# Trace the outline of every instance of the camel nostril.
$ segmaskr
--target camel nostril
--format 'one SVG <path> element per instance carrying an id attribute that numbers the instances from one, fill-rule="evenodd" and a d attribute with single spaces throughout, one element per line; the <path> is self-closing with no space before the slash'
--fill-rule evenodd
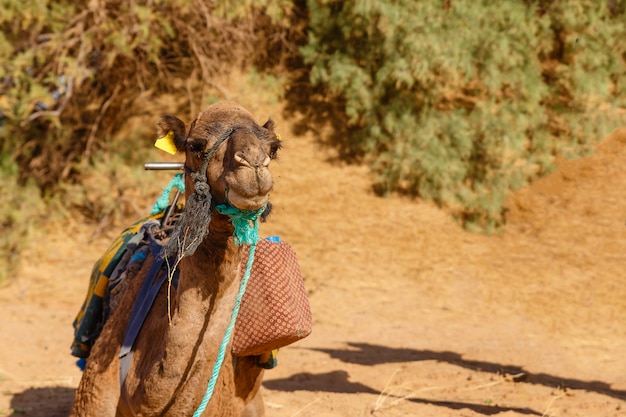
<path id="1" fill-rule="evenodd" d="M 250 168 L 257 169 L 257 170 L 262 167 L 267 168 L 271 162 L 271 158 L 266 155 L 262 162 L 259 162 L 260 158 L 256 158 L 252 160 L 246 157 L 244 153 L 238 152 L 234 154 L 234 159 L 237 164 Z"/>
<path id="2" fill-rule="evenodd" d="M 239 164 L 246 167 L 253 168 L 251 164 L 245 158 L 241 152 L 237 152 L 234 156 L 235 161 Z"/>

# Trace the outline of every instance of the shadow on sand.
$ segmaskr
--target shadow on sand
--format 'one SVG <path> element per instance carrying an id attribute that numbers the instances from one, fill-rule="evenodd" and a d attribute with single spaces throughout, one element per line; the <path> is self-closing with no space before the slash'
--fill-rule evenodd
<path id="1" fill-rule="evenodd" d="M 349 343 L 348 346 L 352 349 L 315 349 L 343 362 L 364 365 L 374 365 L 386 363 L 421 361 L 431 360 L 448 363 L 475 371 L 480 371 L 501 374 L 517 375 L 524 374 L 522 382 L 562 389 L 573 389 L 594 392 L 622 400 L 626 399 L 626 391 L 612 389 L 609 383 L 598 381 L 585 381 L 576 379 L 560 377 L 543 373 L 532 373 L 517 365 L 503 364 L 463 359 L 462 355 L 448 351 L 439 352 L 426 350 L 402 349 L 364 343 Z"/>
<path id="2" fill-rule="evenodd" d="M 607 383 L 599 381 L 586 381 L 560 377 L 543 373 L 530 373 L 520 366 L 464 359 L 460 354 L 448 351 L 437 352 L 437 351 L 394 348 L 364 343 L 348 343 L 348 349 L 331 349 L 313 348 L 312 350 L 324 353 L 335 359 L 348 363 L 362 365 L 372 365 L 433 360 L 450 364 L 472 370 L 497 374 L 520 375 L 516 381 L 563 389 L 567 388 L 594 392 L 622 400 L 626 399 L 626 391 L 615 390 Z M 263 382 L 265 387 L 272 390 L 291 391 L 301 390 L 340 393 L 369 393 L 379 395 L 379 391 L 365 385 L 348 381 L 348 372 L 342 371 L 335 371 L 321 374 L 300 373 L 284 379 Z M 527 408 L 512 408 L 448 401 L 435 401 L 416 398 L 406 400 L 418 403 L 429 404 L 454 409 L 469 409 L 479 414 L 492 415 L 510 411 L 526 415 L 543 415 L 543 413 Z"/>
<path id="3" fill-rule="evenodd" d="M 11 401 L 11 408 L 9 417 L 67 417 L 70 411 L 75 389 L 66 387 L 45 387 L 43 388 L 29 388 L 20 393 L 14 395 Z M 352 394 L 361 393 L 380 394 L 380 392 L 360 383 L 356 383 L 348 381 L 348 373 L 344 371 L 335 371 L 323 374 L 317 374 L 303 373 L 294 375 L 286 379 L 269 381 L 264 383 L 266 387 L 273 390 L 292 391 L 302 390 Z M 455 410 L 468 409 L 483 415 L 493 415 L 510 411 L 525 415 L 543 415 L 531 409 L 503 407 L 450 401 L 436 401 L 414 398 L 406 400 L 418 403 L 429 404 L 444 407 Z"/>
<path id="4" fill-rule="evenodd" d="M 29 388 L 20 393 L 14 394 L 11 400 L 11 407 L 9 417 L 66 417 L 69 415 L 74 398 L 75 390 L 74 388 L 56 386 L 56 387 Z"/>
<path id="5" fill-rule="evenodd" d="M 267 388 L 273 390 L 277 390 L 290 392 L 299 390 L 349 394 L 366 393 L 377 395 L 381 395 L 381 392 L 359 383 L 350 382 L 348 379 L 348 373 L 344 371 L 335 371 L 323 374 L 300 373 L 284 379 L 278 380 L 267 381 L 262 384 Z M 469 409 L 477 413 L 485 415 L 493 415 L 505 412 L 512 411 L 519 414 L 528 415 L 536 415 L 540 416 L 543 414 L 527 408 L 515 408 L 494 406 L 450 401 L 436 401 L 413 398 L 405 400 L 417 403 L 427 404 L 449 408 L 454 410 Z"/>

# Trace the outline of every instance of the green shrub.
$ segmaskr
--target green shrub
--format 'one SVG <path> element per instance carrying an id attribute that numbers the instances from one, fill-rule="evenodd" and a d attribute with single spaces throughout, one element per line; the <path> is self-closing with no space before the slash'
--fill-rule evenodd
<path id="1" fill-rule="evenodd" d="M 39 219 L 45 214 L 45 208 L 38 189 L 33 183 L 17 184 L 17 165 L 5 154 L 0 154 L 0 205 L 0 286 L 10 281 L 11 277 L 15 274 L 19 265 L 19 255 L 26 246 L 35 229 L 40 225 Z"/>
<path id="2" fill-rule="evenodd" d="M 590 150 L 592 143 L 625 120 L 614 108 L 622 105 L 625 78 L 624 55 L 626 51 L 623 2 L 610 2 L 613 8 L 595 1 L 546 2 L 510 1 L 502 2 L 461 0 L 434 2 L 406 0 L 355 1 L 309 0 L 310 24 L 308 43 L 301 51 L 310 67 L 312 84 L 325 86 L 329 92 L 343 102 L 347 121 L 355 130 L 349 146 L 366 156 L 379 176 L 378 188 L 383 192 L 398 191 L 415 194 L 450 208 L 465 225 L 489 231 L 503 222 L 503 204 L 507 193 L 552 170 L 554 154 L 579 155 Z"/>
<path id="3" fill-rule="evenodd" d="M 62 210 L 72 207 L 96 222 L 119 217 L 132 208 L 124 202 L 133 184 L 124 182 L 124 165 L 140 167 L 153 140 L 152 129 L 142 131 L 142 136 L 129 135 L 129 129 L 138 121 L 152 123 L 159 114 L 169 112 L 193 116 L 218 89 L 213 78 L 237 68 L 257 64 L 269 68 L 284 58 L 288 36 L 267 36 L 290 26 L 292 1 L 270 0 L 235 2 L 229 0 L 203 1 L 199 0 L 149 1 L 116 0 L 103 2 L 67 0 L 39 0 L 33 1 L 7 0 L 2 2 L 0 22 L 0 175 L 3 194 L 10 194 L 14 208 L 0 214 L 3 235 L 0 244 L 0 258 L 11 258 L 12 265 L 25 240 L 14 238 L 22 235 L 27 217 L 36 212 L 20 211 L 24 200 L 21 193 L 28 183 L 28 197 L 54 196 L 54 208 Z"/>
<path id="4" fill-rule="evenodd" d="M 67 198 L 99 222 L 115 205 L 108 199 L 100 198 L 83 182 L 97 170 L 104 170 L 102 182 L 113 185 L 120 179 L 112 170 L 124 164 L 135 166 L 143 163 L 141 147 L 151 147 L 151 138 L 139 142 L 144 133 L 127 138 L 129 123 L 167 111 L 192 115 L 214 97 L 227 98 L 213 79 L 234 69 L 256 67 L 252 74 L 269 89 L 288 87 L 292 92 L 301 93 L 301 78 L 285 82 L 285 74 L 272 71 L 283 64 L 296 74 L 310 73 L 310 82 L 319 90 L 324 88 L 354 134 L 349 135 L 349 148 L 369 160 L 378 176 L 377 188 L 382 192 L 400 191 L 424 197 L 448 208 L 467 226 L 490 230 L 504 222 L 503 203 L 508 193 L 551 170 L 556 153 L 574 157 L 590 151 L 595 141 L 624 121 L 625 73 L 625 1 L 572 0 L 568 2 L 517 0 L 503 2 L 459 0 L 434 2 L 407 0 L 306 0 L 229 1 L 174 0 L 89 2 L 40 0 L 27 2 L 6 0 L 0 18 L 0 146 L 3 162 L 0 171 L 9 188 L 31 183 L 50 193 L 82 190 L 85 199 Z M 297 45 L 306 33 L 309 41 L 298 52 Z M 309 96 L 300 93 L 298 105 Z"/>
<path id="5" fill-rule="evenodd" d="M 266 37 L 264 32 L 287 26 L 291 2 L 284 0 L 234 2 L 226 0 L 210 2 L 187 0 L 165 1 L 136 1 L 124 0 L 97 2 L 39 0 L 35 2 L 4 1 L 0 22 L 0 107 L 4 128 L 1 133 L 3 148 L 12 154 L 19 167 L 20 180 L 34 179 L 41 188 L 50 188 L 60 181 L 76 178 L 75 165 L 102 150 L 107 151 L 117 148 L 117 132 L 130 117 L 145 114 L 150 102 L 163 95 L 183 97 L 180 109 L 166 109 L 194 114 L 212 89 L 214 77 L 235 67 L 273 59 L 268 57 L 281 41 Z"/>

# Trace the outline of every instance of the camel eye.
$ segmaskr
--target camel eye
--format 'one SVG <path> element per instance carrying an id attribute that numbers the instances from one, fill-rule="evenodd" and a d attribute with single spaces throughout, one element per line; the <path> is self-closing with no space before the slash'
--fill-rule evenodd
<path id="1" fill-rule="evenodd" d="M 192 153 L 197 154 L 201 154 L 204 150 L 204 141 L 198 140 L 192 140 L 189 144 L 189 148 Z"/>
<path id="2" fill-rule="evenodd" d="M 269 156 L 271 159 L 276 159 L 278 150 L 280 149 L 282 145 L 281 144 L 279 141 L 275 141 L 270 145 L 270 149 Z"/>

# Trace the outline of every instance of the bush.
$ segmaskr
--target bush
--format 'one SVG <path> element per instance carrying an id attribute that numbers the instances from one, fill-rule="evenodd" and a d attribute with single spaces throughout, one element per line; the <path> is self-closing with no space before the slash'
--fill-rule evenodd
<path id="1" fill-rule="evenodd" d="M 16 180 L 17 166 L 6 157 L 0 156 L 0 170 L 3 174 L 0 178 L 0 286 L 8 282 L 15 273 L 19 264 L 19 255 L 25 247 L 34 231 L 40 224 L 39 219 L 45 214 L 45 205 L 40 197 L 38 188 L 33 183 L 18 184 Z"/>
<path id="2" fill-rule="evenodd" d="M 625 58 L 625 1 L 573 0 L 569 2 L 517 0 L 501 2 L 459 0 L 435 2 L 404 0 L 363 1 L 305 0 L 218 1 L 184 0 L 81 2 L 73 0 L 7 1 L 0 17 L 0 136 L 1 175 L 19 186 L 31 181 L 49 194 L 58 191 L 57 184 L 65 180 L 64 190 L 74 190 L 89 169 L 101 169 L 104 160 L 136 165 L 143 154 L 137 147 L 150 147 L 151 141 L 129 145 L 120 130 L 126 123 L 166 111 L 193 114 L 221 92 L 212 80 L 234 68 L 256 67 L 260 78 L 270 72 L 276 81 L 285 78 L 273 69 L 288 67 L 292 75 L 311 74 L 309 79 L 294 78 L 288 87 L 298 106 L 312 97 L 301 91 L 324 90 L 353 134 L 347 135 L 349 149 L 370 161 L 378 177 L 377 187 L 382 193 L 398 191 L 421 196 L 449 208 L 465 225 L 490 230 L 504 222 L 503 201 L 509 192 L 552 170 L 554 155 L 578 156 L 591 150 L 594 141 L 624 121 Z M 101 218 L 111 205 L 89 209 L 91 197 L 85 199 L 85 212 Z M 125 148 L 123 159 L 106 157 Z"/>
<path id="3" fill-rule="evenodd" d="M 312 84 L 325 86 L 332 95 L 343 102 L 348 124 L 356 130 L 348 146 L 366 156 L 379 176 L 378 189 L 382 192 L 399 191 L 421 196 L 448 207 L 467 226 L 489 231 L 503 223 L 503 203 L 509 192 L 550 171 L 556 153 L 574 156 L 589 151 L 593 142 L 626 120 L 615 108 L 623 105 L 625 75 L 624 58 L 626 52 L 623 2 L 598 3 L 594 1 L 552 2 L 507 1 L 501 2 L 460 0 L 437 2 L 397 0 L 335 2 L 331 0 L 309 0 L 310 24 L 308 43 L 301 51 L 310 67 Z"/>
<path id="4" fill-rule="evenodd" d="M 130 117 L 144 114 L 147 103 L 165 94 L 186 98 L 177 110 L 193 113 L 199 110 L 212 87 L 212 78 L 237 66 L 245 66 L 261 60 L 272 61 L 268 56 L 281 40 L 265 38 L 267 27 L 286 25 L 291 2 L 284 0 L 249 1 L 236 3 L 226 0 L 210 2 L 188 0 L 140 2 L 127 0 L 93 2 L 39 0 L 35 2 L 4 1 L 0 24 L 2 31 L 0 38 L 0 105 L 4 127 L 2 153 L 11 155 L 20 168 L 20 180 L 33 179 L 44 189 L 78 175 L 77 163 L 90 157 L 100 150 L 116 149 L 116 132 Z"/>
<path id="5" fill-rule="evenodd" d="M 287 0 L 270 0 L 235 2 L 227 0 L 205 1 L 200 0 L 150 1 L 115 0 L 111 1 L 42 0 L 30 1 L 6 0 L 0 15 L 0 153 L 0 171 L 3 192 L 19 193 L 28 182 L 47 196 L 61 192 L 72 193 L 66 201 L 97 222 L 110 215 L 120 201 L 117 197 L 127 185 L 112 191 L 110 199 L 102 199 L 93 191 L 100 188 L 84 182 L 88 178 L 102 178 L 101 184 L 117 184 L 120 180 L 113 170 L 125 163 L 138 166 L 152 142 L 152 129 L 142 132 L 145 141 L 132 142 L 119 131 L 130 121 L 169 112 L 193 115 L 207 104 L 206 100 L 220 88 L 213 83 L 214 78 L 233 69 L 262 63 L 266 68 L 279 64 L 289 49 L 288 36 L 267 36 L 282 30 L 288 32 L 292 2 Z M 20 251 L 7 237 L 9 228 L 19 235 L 24 218 L 4 211 L 0 218 L 4 234 L 0 250 L 15 255 Z M 112 155 L 130 147 L 121 159 Z M 93 175 L 93 169 L 103 171 L 101 176 Z M 114 161 L 108 168 L 102 161 Z M 91 204 L 96 200 L 107 204 Z"/>

